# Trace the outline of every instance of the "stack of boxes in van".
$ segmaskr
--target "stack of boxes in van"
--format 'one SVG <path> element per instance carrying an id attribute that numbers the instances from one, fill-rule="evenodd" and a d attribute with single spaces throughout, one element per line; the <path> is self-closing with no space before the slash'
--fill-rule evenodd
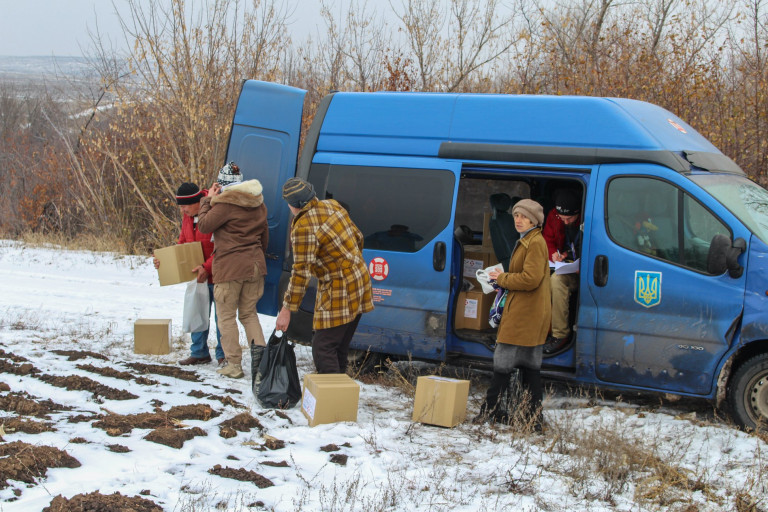
<path id="1" fill-rule="evenodd" d="M 457 303 L 457 309 L 455 317 L 455 329 L 485 330 L 491 328 L 488 321 L 491 308 L 495 297 L 494 293 L 484 294 L 476 277 L 477 269 L 483 269 L 498 263 L 492 247 L 488 225 L 490 214 L 485 213 L 482 245 L 464 245 L 463 279 L 472 284 L 473 290 L 460 292 Z"/>

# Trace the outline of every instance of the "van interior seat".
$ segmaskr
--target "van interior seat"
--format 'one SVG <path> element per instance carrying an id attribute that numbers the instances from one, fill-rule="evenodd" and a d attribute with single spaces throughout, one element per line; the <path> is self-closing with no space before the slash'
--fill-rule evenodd
<path id="1" fill-rule="evenodd" d="M 489 198 L 492 211 L 489 223 L 489 228 L 491 240 L 495 255 L 498 260 L 502 264 L 505 271 L 508 271 L 509 262 L 511 254 L 516 242 L 519 238 L 519 234 L 515 228 L 514 217 L 508 211 L 515 201 L 507 193 L 494 193 Z"/>
<path id="2" fill-rule="evenodd" d="M 678 253 L 677 223 L 673 213 L 674 199 L 667 193 L 661 193 L 659 194 L 647 194 L 645 202 L 645 212 L 648 216 L 648 221 L 657 229 L 650 232 L 650 236 L 653 248 L 656 250 L 656 255 L 664 259 L 676 262 Z"/>

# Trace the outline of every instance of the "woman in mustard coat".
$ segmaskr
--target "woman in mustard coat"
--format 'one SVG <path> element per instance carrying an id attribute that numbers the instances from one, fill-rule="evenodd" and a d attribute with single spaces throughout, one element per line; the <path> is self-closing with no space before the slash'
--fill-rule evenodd
<path id="1" fill-rule="evenodd" d="M 515 204 L 512 210 L 516 229 L 520 235 L 511 255 L 508 272 L 489 271 L 489 279 L 495 279 L 498 285 L 507 290 L 507 297 L 498 331 L 493 364 L 493 377 L 484 402 L 481 407 L 479 418 L 505 422 L 509 422 L 511 414 L 506 410 L 500 399 L 509 387 L 511 373 L 515 369 L 519 369 L 521 392 L 528 396 L 522 399 L 522 418 L 531 424 L 536 431 L 542 431 L 542 415 L 541 408 L 543 392 L 540 373 L 543 346 L 551 324 L 551 308 L 550 273 L 546 243 L 541 233 L 541 228 L 544 218 L 542 205 L 532 200 L 524 199 Z"/>

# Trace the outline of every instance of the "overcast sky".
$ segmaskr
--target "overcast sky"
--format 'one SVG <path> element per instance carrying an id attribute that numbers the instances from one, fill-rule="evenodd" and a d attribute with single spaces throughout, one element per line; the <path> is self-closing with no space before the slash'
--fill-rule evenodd
<path id="1" fill-rule="evenodd" d="M 97 25 L 102 36 L 108 36 L 114 46 L 122 49 L 123 39 L 115 9 L 127 15 L 127 0 L 54 0 L 0 0 L 0 56 L 79 56 L 89 49 L 91 42 L 88 31 L 94 32 Z M 291 25 L 294 30 L 314 30 L 317 18 L 319 0 L 292 0 L 300 3 L 294 14 L 295 22 Z"/>

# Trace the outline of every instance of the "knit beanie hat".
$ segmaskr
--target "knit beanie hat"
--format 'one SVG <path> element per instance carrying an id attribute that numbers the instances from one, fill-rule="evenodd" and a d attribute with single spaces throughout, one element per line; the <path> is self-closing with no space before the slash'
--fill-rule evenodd
<path id="1" fill-rule="evenodd" d="M 312 185 L 303 179 L 294 177 L 286 181 L 282 189 L 282 197 L 288 204 L 296 208 L 302 208 L 312 199 L 317 196 Z"/>
<path id="2" fill-rule="evenodd" d="M 176 194 L 176 199 L 177 205 L 188 205 L 198 203 L 204 195 L 196 184 L 192 183 L 184 182 L 179 187 Z"/>
<path id="3" fill-rule="evenodd" d="M 224 166 L 220 171 L 217 178 L 217 182 L 223 187 L 234 183 L 238 183 L 243 181 L 243 177 L 238 166 L 233 162 L 231 161 Z"/>
<path id="4" fill-rule="evenodd" d="M 536 226 L 542 226 L 544 219 L 543 207 L 537 202 L 530 199 L 523 199 L 515 204 L 512 211 L 513 215 L 520 213 L 529 219 Z"/>
<path id="5" fill-rule="evenodd" d="M 580 200 L 574 192 L 570 190 L 565 189 L 558 192 L 555 198 L 555 208 L 558 214 L 568 216 L 575 215 L 580 212 Z"/>

